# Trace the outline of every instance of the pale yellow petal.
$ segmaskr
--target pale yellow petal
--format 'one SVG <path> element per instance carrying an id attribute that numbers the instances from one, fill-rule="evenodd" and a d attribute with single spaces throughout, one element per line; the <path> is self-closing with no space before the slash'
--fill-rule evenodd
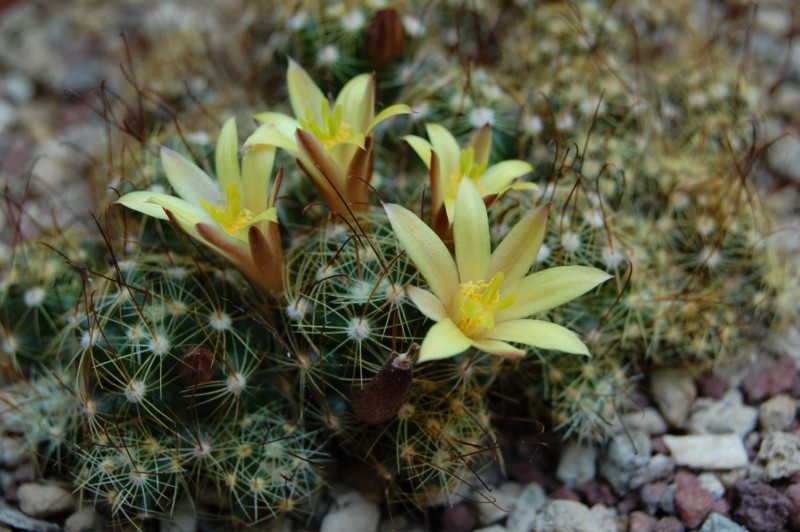
<path id="1" fill-rule="evenodd" d="M 199 205 L 200 200 L 206 200 L 213 204 L 221 204 L 223 199 L 217 184 L 201 169 L 193 163 L 176 152 L 162 146 L 161 151 L 161 159 L 167 177 L 172 187 L 179 196 L 188 202 Z"/>
<path id="2" fill-rule="evenodd" d="M 255 144 L 245 149 L 242 161 L 242 178 L 244 194 L 243 200 L 246 208 L 255 213 L 266 210 L 269 205 L 271 176 L 276 152 L 275 147 L 267 144 Z"/>
<path id="3" fill-rule="evenodd" d="M 533 166 L 524 161 L 518 160 L 509 160 L 490 166 L 483 175 L 479 178 L 479 182 L 485 194 L 490 194 L 499 193 L 505 189 L 514 180 L 533 171 Z"/>
<path id="4" fill-rule="evenodd" d="M 288 136 L 273 123 L 265 123 L 257 128 L 248 138 L 243 145 L 246 147 L 261 145 L 271 145 L 288 151 L 295 154 L 299 151 L 295 138 L 295 133 L 298 128 L 295 121 L 295 127 L 291 128 L 290 136 Z"/>
<path id="5" fill-rule="evenodd" d="M 429 329 L 420 347 L 419 362 L 424 362 L 452 357 L 466 350 L 472 346 L 473 341 L 469 338 L 448 318 L 438 322 Z"/>
<path id="6" fill-rule="evenodd" d="M 447 313 L 441 301 L 432 293 L 418 287 L 408 285 L 405 289 L 406 294 L 413 304 L 427 317 L 435 321 L 439 321 L 447 317 Z"/>
<path id="7" fill-rule="evenodd" d="M 410 107 L 404 104 L 396 104 L 382 110 L 371 122 L 365 132 L 367 134 L 379 123 L 393 116 L 396 116 L 402 114 L 408 114 L 412 111 Z"/>
<path id="8" fill-rule="evenodd" d="M 412 212 L 398 205 L 392 204 L 384 204 L 388 218 L 399 241 L 414 264 L 433 292 L 447 309 L 451 305 L 459 286 L 457 269 L 452 257 L 441 239 L 421 220 Z"/>
<path id="9" fill-rule="evenodd" d="M 513 305 L 497 314 L 496 319 L 501 321 L 527 317 L 533 314 L 551 309 L 575 298 L 585 293 L 611 278 L 609 274 L 596 268 L 583 266 L 561 266 L 540 271 L 523 278 L 511 291 L 515 297 L 515 301 Z"/>
<path id="10" fill-rule="evenodd" d="M 454 136 L 445 128 L 438 124 L 427 124 L 426 128 L 432 147 L 440 161 L 441 175 L 443 180 L 448 180 L 459 172 L 461 150 Z"/>
<path id="11" fill-rule="evenodd" d="M 525 350 L 517 348 L 507 343 L 498 340 L 484 339 L 473 340 L 473 347 L 488 353 L 509 358 L 519 358 L 525 356 L 526 352 Z"/>
<path id="12" fill-rule="evenodd" d="M 540 208 L 526 216 L 516 224 L 501 242 L 492 254 L 487 278 L 492 278 L 497 272 L 503 272 L 505 276 L 505 286 L 511 286 L 528 273 L 536 257 L 544 238 L 549 207 L 545 206 Z"/>
<path id="13" fill-rule="evenodd" d="M 240 167 L 238 156 L 238 151 L 239 147 L 238 143 L 237 128 L 235 118 L 230 118 L 224 123 L 217 141 L 215 153 L 215 171 L 220 190 L 226 190 L 229 183 L 232 184 L 239 189 L 240 194 L 245 191 L 241 188 Z"/>
<path id="14" fill-rule="evenodd" d="M 458 269 L 461 283 L 485 280 L 491 256 L 491 245 L 487 212 L 480 192 L 471 179 L 462 179 L 455 202 L 453 228 L 456 262 Z"/>
<path id="15" fill-rule="evenodd" d="M 432 148 L 430 143 L 426 140 L 420 137 L 413 135 L 408 135 L 403 137 L 403 138 L 412 148 L 422 160 L 426 167 L 430 169 L 431 165 L 431 152 Z"/>
<path id="16" fill-rule="evenodd" d="M 368 74 L 362 74 L 348 81 L 342 89 L 337 97 L 335 105 L 341 107 L 343 120 L 356 132 L 366 133 L 372 122 L 375 103 L 375 84 L 374 75 Z"/>
<path id="17" fill-rule="evenodd" d="M 473 153 L 474 161 L 479 164 L 488 159 L 490 155 L 492 142 L 492 131 L 491 127 L 488 123 L 483 126 L 475 133 L 470 142 L 469 147 L 472 147 L 474 151 Z"/>
<path id="18" fill-rule="evenodd" d="M 290 57 L 287 74 L 287 83 L 291 107 L 296 118 L 305 119 L 306 115 L 306 109 L 310 109 L 318 124 L 322 121 L 321 111 L 323 102 L 327 103 L 327 99 L 305 70 Z"/>
<path id="19" fill-rule="evenodd" d="M 114 202 L 133 210 L 158 219 L 167 220 L 168 218 L 162 207 L 153 203 L 149 202 L 150 198 L 157 196 L 169 196 L 165 194 L 154 193 L 147 191 L 136 191 L 124 195 Z"/>
<path id="20" fill-rule="evenodd" d="M 529 319 L 516 319 L 497 323 L 493 329 L 488 330 L 483 334 L 483 338 L 524 344 L 543 349 L 554 350 L 575 354 L 589 355 L 589 350 L 576 334 L 565 327 L 545 321 Z"/>
<path id="21" fill-rule="evenodd" d="M 293 139 L 297 128 L 300 127 L 298 121 L 294 118 L 283 113 L 275 112 L 265 112 L 254 115 L 254 119 L 259 126 L 266 125 L 270 125 L 286 138 Z M 244 143 L 247 145 L 250 139 Z"/>

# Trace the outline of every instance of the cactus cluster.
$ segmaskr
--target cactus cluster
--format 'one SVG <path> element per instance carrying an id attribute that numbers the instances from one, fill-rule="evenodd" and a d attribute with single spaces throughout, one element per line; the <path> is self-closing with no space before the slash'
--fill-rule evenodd
<path id="1" fill-rule="evenodd" d="M 251 525 L 287 512 L 313 514 L 320 487 L 335 474 L 371 480 L 390 506 L 423 508 L 466 495 L 492 504 L 486 482 L 504 466 L 503 446 L 531 437 L 531 421 L 579 438 L 601 438 L 639 374 L 652 365 L 691 365 L 701 371 L 732 352 L 745 335 L 759 333 L 777 320 L 798 318 L 781 288 L 795 281 L 768 240 L 772 230 L 751 174 L 764 140 L 750 136 L 759 105 L 757 91 L 720 57 L 731 52 L 723 45 L 704 47 L 695 19 L 684 17 L 688 2 L 675 2 L 661 12 L 631 0 L 601 8 L 594 3 L 482 2 L 434 5 L 326 2 L 277 7 L 268 20 L 254 8 L 239 15 L 236 37 L 259 46 L 251 61 L 289 66 L 286 84 L 267 72 L 231 89 L 203 92 L 200 110 L 182 101 L 179 120 L 109 150 L 128 174 L 113 183 L 115 205 L 103 204 L 102 236 L 42 237 L 49 244 L 18 244 L 3 267 L 0 300 L 5 375 L 18 381 L 6 391 L 3 424 L 24 435 L 42 467 L 69 474 L 85 499 L 123 522 L 168 516 L 182 500 Z M 552 272 L 537 322 L 548 338 L 480 336 L 514 301 L 503 280 L 528 273 L 473 265 L 513 240 L 531 260 L 496 259 Z M 470 193 L 486 206 L 490 240 L 468 241 L 488 253 L 465 249 L 458 223 L 476 227 L 482 213 L 465 199 Z M 236 122 L 228 119 L 217 140 L 204 124 L 209 108 L 256 119 L 240 143 Z M 585 295 L 570 302 L 558 276 L 576 265 L 614 277 L 577 277 Z M 466 345 L 440 358 L 428 348 L 449 322 L 449 337 Z M 163 52 L 188 55 L 198 32 L 184 27 Z M 460 276 L 459 292 L 447 301 L 443 271 L 452 266 Z M 530 219 L 549 204 L 547 230 Z M 531 223 L 530 239 L 515 237 L 514 228 Z M 676 31 L 686 32 L 680 47 L 666 49 Z M 175 85 L 168 79 L 149 81 L 153 90 Z M 232 104 L 243 91 L 255 105 Z M 527 244 L 541 228 L 542 246 Z M 495 277 L 467 276 L 482 268 Z M 650 39 L 637 39 L 637 33 L 655 29 Z M 211 40 L 228 56 L 237 51 Z"/>

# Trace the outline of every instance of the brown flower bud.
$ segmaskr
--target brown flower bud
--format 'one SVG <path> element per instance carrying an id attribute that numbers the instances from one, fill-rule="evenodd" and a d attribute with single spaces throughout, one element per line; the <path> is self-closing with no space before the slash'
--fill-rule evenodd
<path id="1" fill-rule="evenodd" d="M 377 12 L 365 35 L 364 42 L 365 54 L 376 68 L 383 68 L 403 54 L 406 41 L 406 34 L 400 17 L 394 9 L 388 8 Z"/>
<path id="2" fill-rule="evenodd" d="M 412 343 L 407 353 L 392 357 L 367 385 L 361 389 L 354 392 L 352 396 L 352 408 L 355 415 L 364 421 L 375 424 L 382 423 L 394 417 L 405 402 L 408 396 L 412 382 L 413 374 L 411 357 L 420 349 L 418 344 Z"/>
<path id="3" fill-rule="evenodd" d="M 212 352 L 201 346 L 197 346 L 186 351 L 183 356 L 180 371 L 182 377 L 189 386 L 196 386 L 207 382 L 212 378 L 214 367 L 214 356 Z"/>

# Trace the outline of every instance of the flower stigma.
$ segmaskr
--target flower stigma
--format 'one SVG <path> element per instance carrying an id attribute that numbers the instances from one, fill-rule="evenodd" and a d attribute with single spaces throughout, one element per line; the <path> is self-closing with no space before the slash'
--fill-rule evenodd
<path id="1" fill-rule="evenodd" d="M 226 201 L 225 205 L 213 205 L 206 200 L 201 199 L 200 204 L 217 223 L 229 234 L 236 237 L 243 229 L 249 225 L 254 216 L 252 212 L 241 205 L 241 197 L 238 188 L 232 183 L 228 183 L 226 187 Z"/>
<path id="2" fill-rule="evenodd" d="M 342 121 L 342 107 L 338 105 L 335 106 L 332 115 L 329 103 L 324 100 L 321 104 L 321 113 L 322 119 L 321 123 L 316 121 L 310 108 L 306 109 L 306 119 L 297 119 L 302 128 L 311 132 L 322 144 L 329 152 L 333 147 L 350 139 L 352 136 L 353 131 L 350 125 Z"/>

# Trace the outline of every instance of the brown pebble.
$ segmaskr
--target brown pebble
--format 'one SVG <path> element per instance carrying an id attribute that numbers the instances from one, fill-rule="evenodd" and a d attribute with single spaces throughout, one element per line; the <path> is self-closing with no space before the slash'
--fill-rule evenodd
<path id="1" fill-rule="evenodd" d="M 789 504 L 789 515 L 788 520 L 791 527 L 796 529 L 800 527 L 800 484 L 792 484 L 783 492 Z"/>
<path id="2" fill-rule="evenodd" d="M 660 518 L 656 523 L 653 532 L 684 532 L 685 528 L 682 522 L 678 518 L 671 516 Z"/>
<path id="3" fill-rule="evenodd" d="M 613 492 L 609 484 L 598 480 L 591 480 L 578 486 L 577 491 L 585 497 L 588 506 L 592 506 L 596 504 L 602 504 L 609 507 L 615 505 L 618 500 L 617 496 Z"/>
<path id="4" fill-rule="evenodd" d="M 703 374 L 696 381 L 699 396 L 718 400 L 722 398 L 726 390 L 725 380 L 717 376 L 708 374 Z"/>
<path id="5" fill-rule="evenodd" d="M 628 531 L 631 532 L 652 532 L 655 528 L 657 519 L 642 511 L 635 511 L 630 514 L 629 518 Z"/>
<path id="6" fill-rule="evenodd" d="M 565 486 L 561 486 L 552 493 L 550 497 L 553 499 L 566 500 L 570 500 L 580 502 L 580 496 L 574 491 L 570 489 Z"/>
<path id="7" fill-rule="evenodd" d="M 758 481 L 746 479 L 740 479 L 733 485 L 733 505 L 734 509 L 733 516 L 736 522 L 753 532 L 776 532 L 783 529 L 788 519 L 790 511 L 790 502 L 780 492 L 768 485 Z"/>
<path id="8" fill-rule="evenodd" d="M 791 391 L 796 374 L 794 362 L 788 359 L 783 359 L 762 367 L 759 371 L 749 376 L 743 381 L 741 386 L 746 398 L 749 403 L 756 403 L 773 396 Z"/>
<path id="9" fill-rule="evenodd" d="M 665 482 L 654 482 L 643 487 L 640 491 L 640 496 L 642 501 L 651 513 L 655 513 L 659 506 L 661 498 L 668 488 L 668 484 Z"/>
<path id="10" fill-rule="evenodd" d="M 475 529 L 477 524 L 477 519 L 473 511 L 465 504 L 460 504 L 453 507 L 449 507 L 445 508 L 442 514 L 441 530 L 444 532 L 469 532 Z"/>
<path id="11" fill-rule="evenodd" d="M 638 492 L 634 491 L 629 493 L 624 497 L 617 503 L 617 509 L 620 515 L 627 515 L 631 513 L 635 508 L 639 507 L 640 502 L 640 498 Z"/>
<path id="12" fill-rule="evenodd" d="M 670 456 L 670 452 L 669 449 L 664 442 L 662 437 L 658 436 L 651 439 L 652 453 L 655 454 L 662 454 Z"/>
<path id="13" fill-rule="evenodd" d="M 729 518 L 731 514 L 730 502 L 727 499 L 723 498 L 716 501 L 712 507 L 711 513 L 717 513 L 725 517 Z"/>
<path id="14" fill-rule="evenodd" d="M 676 475 L 675 480 L 678 486 L 675 495 L 675 505 L 677 513 L 683 523 L 689 528 L 696 528 L 700 526 L 711 511 L 716 501 L 713 495 L 709 491 L 702 487 L 697 477 L 692 474 L 685 471 L 679 471 Z"/>

